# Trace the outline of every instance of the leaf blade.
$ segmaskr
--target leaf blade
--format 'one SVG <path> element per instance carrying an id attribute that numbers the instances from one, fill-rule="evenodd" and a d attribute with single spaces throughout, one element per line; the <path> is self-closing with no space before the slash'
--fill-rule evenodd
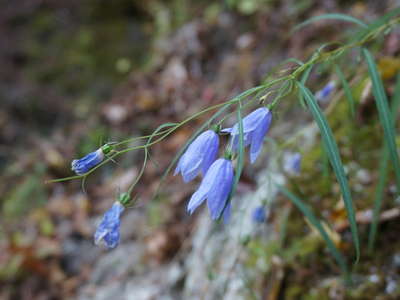
<path id="1" fill-rule="evenodd" d="M 298 208 L 309 221 L 319 232 L 321 236 L 324 240 L 329 250 L 335 259 L 342 271 L 346 279 L 350 280 L 349 273 L 346 261 L 344 257 L 337 248 L 335 244 L 328 234 L 325 229 L 309 207 L 298 197 L 292 193 L 287 189 L 283 186 L 277 185 L 279 190 Z"/>
<path id="2" fill-rule="evenodd" d="M 368 25 L 360 20 L 354 17 L 348 15 L 336 13 L 332 13 L 330 14 L 325 14 L 312 17 L 309 19 L 295 26 L 292 32 L 296 31 L 308 25 L 321 20 L 336 20 L 350 22 L 358 25 L 361 27 L 366 28 Z"/>
<path id="3" fill-rule="evenodd" d="M 362 29 L 358 34 L 356 34 L 353 40 L 357 40 L 360 41 L 366 38 L 372 32 L 382 26 L 386 23 L 392 18 L 400 14 L 400 6 L 396 8 L 391 10 L 387 13 L 374 21 L 372 23 L 368 24 L 366 28 Z"/>
<path id="4" fill-rule="evenodd" d="M 370 52 L 364 47 L 362 51 L 368 67 L 369 74 L 372 82 L 372 90 L 375 100 L 376 105 L 378 112 L 380 121 L 383 128 L 384 135 L 385 141 L 388 147 L 391 161 L 393 165 L 395 173 L 397 193 L 400 193 L 400 160 L 397 151 L 396 143 L 395 138 L 395 132 L 394 123 L 389 108 L 387 97 L 384 89 L 382 80 L 380 76 L 375 62 Z"/>
<path id="5" fill-rule="evenodd" d="M 388 144 L 384 144 L 381 151 L 381 156 L 382 158 L 379 171 L 379 177 L 378 184 L 376 189 L 374 202 L 373 215 L 372 221 L 370 227 L 368 241 L 368 250 L 371 254 L 374 249 L 374 246 L 378 229 L 379 215 L 380 215 L 383 199 L 384 187 L 387 182 L 387 178 L 389 169 L 388 167 L 389 159 L 389 151 L 387 145 Z M 398 74 L 396 81 L 395 91 L 393 97 L 391 109 L 392 118 L 395 120 L 398 109 L 400 105 L 400 74 Z"/>
<path id="6" fill-rule="evenodd" d="M 335 68 L 335 70 L 341 82 L 344 92 L 344 93 L 350 109 L 350 113 L 353 118 L 355 117 L 355 101 L 351 91 L 350 86 L 345 77 L 340 67 L 336 63 Z"/>
<path id="7" fill-rule="evenodd" d="M 324 143 L 332 168 L 339 183 L 349 222 L 356 253 L 356 258 L 355 262 L 357 265 L 360 255 L 360 244 L 354 209 L 353 203 L 350 190 L 347 179 L 345 174 L 343 165 L 340 158 L 339 151 L 331 130 L 326 119 L 320 109 L 314 97 L 308 88 L 305 87 L 301 82 L 297 82 L 300 89 L 303 94 L 307 104 L 320 130 L 323 143 Z"/>

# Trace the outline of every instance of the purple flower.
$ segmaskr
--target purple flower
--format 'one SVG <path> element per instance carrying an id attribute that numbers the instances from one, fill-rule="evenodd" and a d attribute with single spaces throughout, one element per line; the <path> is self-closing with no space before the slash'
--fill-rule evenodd
<path id="1" fill-rule="evenodd" d="M 224 211 L 224 220 L 229 222 L 230 212 L 230 203 L 226 203 L 232 188 L 234 173 L 232 163 L 230 160 L 224 158 L 220 158 L 213 163 L 205 175 L 197 191 L 192 195 L 187 208 L 189 213 L 192 214 L 207 198 L 207 203 L 211 217 L 214 220 L 218 219 Z"/>
<path id="2" fill-rule="evenodd" d="M 223 211 L 223 216 L 222 214 L 224 224 L 228 224 L 230 220 L 231 216 L 231 204 L 230 200 L 228 204 L 227 202 L 225 209 Z"/>
<path id="3" fill-rule="evenodd" d="M 295 175 L 299 174 L 300 173 L 301 163 L 301 154 L 296 152 L 297 153 L 286 153 L 284 156 L 283 167 L 284 171 L 290 174 Z"/>
<path id="4" fill-rule="evenodd" d="M 272 119 L 272 112 L 267 108 L 263 107 L 257 109 L 248 115 L 242 120 L 243 128 L 243 139 L 245 147 L 250 145 L 250 159 L 251 163 L 254 163 L 258 156 L 261 150 L 263 143 L 264 138 L 270 126 Z M 237 150 L 239 145 L 239 124 L 235 124 L 232 128 L 228 128 L 221 131 L 226 132 L 230 132 L 232 139 L 231 141 L 233 149 Z"/>
<path id="5" fill-rule="evenodd" d="M 265 206 L 262 205 L 255 208 L 252 213 L 252 218 L 253 222 L 258 223 L 264 223 L 267 217 L 266 212 Z"/>
<path id="6" fill-rule="evenodd" d="M 120 234 L 119 230 L 120 226 L 120 217 L 125 207 L 119 202 L 117 200 L 107 212 L 104 215 L 101 222 L 97 228 L 94 237 L 95 244 L 98 245 L 104 243 L 107 248 L 110 249 L 114 248 L 118 245 L 120 238 Z"/>
<path id="7" fill-rule="evenodd" d="M 336 84 L 335 81 L 330 81 L 320 90 L 316 92 L 315 97 L 318 101 L 322 102 L 326 102 L 328 98 L 334 89 Z"/>
<path id="8" fill-rule="evenodd" d="M 92 168 L 104 160 L 104 154 L 102 148 L 99 148 L 99 149 L 95 151 L 88 154 L 82 158 L 80 159 L 73 160 L 71 164 L 71 169 L 78 175 L 82 175 L 86 173 Z"/>
<path id="9" fill-rule="evenodd" d="M 175 171 L 174 175 L 181 173 L 184 181 L 188 182 L 194 179 L 198 174 L 201 170 L 205 174 L 211 165 L 215 160 L 217 156 L 219 144 L 219 139 L 217 134 L 212 130 L 207 130 L 198 136 L 190 145 L 186 151 L 182 156 L 179 161 Z"/>

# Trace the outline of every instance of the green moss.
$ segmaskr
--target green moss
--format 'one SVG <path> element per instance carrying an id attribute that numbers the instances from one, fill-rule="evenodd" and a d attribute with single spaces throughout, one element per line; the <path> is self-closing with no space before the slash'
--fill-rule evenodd
<path id="1" fill-rule="evenodd" d="M 14 189 L 11 190 L 8 195 L 6 195 L 2 208 L 2 214 L 5 218 L 10 219 L 20 217 L 28 212 L 34 208 L 42 206 L 46 201 L 46 194 L 42 178 L 45 168 L 41 163 L 37 163 L 35 169 L 35 173 L 30 175 L 26 177 L 20 182 L 16 183 Z"/>

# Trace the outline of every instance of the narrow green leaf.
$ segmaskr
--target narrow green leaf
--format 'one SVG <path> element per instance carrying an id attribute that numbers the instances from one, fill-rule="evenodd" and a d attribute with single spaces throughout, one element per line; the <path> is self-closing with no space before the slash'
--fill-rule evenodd
<path id="1" fill-rule="evenodd" d="M 394 124 L 395 127 L 395 122 L 397 118 L 398 110 L 399 112 L 400 102 L 400 73 L 398 73 L 396 78 L 396 82 L 394 94 L 392 99 L 391 114 Z"/>
<path id="2" fill-rule="evenodd" d="M 379 178 L 375 194 L 374 206 L 373 211 L 373 216 L 369 232 L 368 247 L 369 252 L 372 253 L 374 246 L 378 230 L 379 218 L 382 206 L 384 190 L 387 180 L 389 168 L 389 150 L 387 144 L 385 143 L 382 148 L 381 153 L 381 161 L 379 171 Z M 394 121 L 396 119 L 396 115 L 400 105 L 400 73 L 399 73 L 396 80 L 396 84 L 391 107 L 391 114 Z"/>
<path id="3" fill-rule="evenodd" d="M 300 66 L 304 65 L 304 64 L 301 60 L 294 58 L 289 58 L 282 62 L 282 64 L 285 64 L 291 62 L 298 64 Z"/>
<path id="4" fill-rule="evenodd" d="M 307 68 L 302 75 L 300 82 L 304 85 L 305 85 L 307 80 L 308 80 L 310 74 L 313 66 L 311 66 Z"/>
<path id="5" fill-rule="evenodd" d="M 221 213 L 221 214 L 218 219 L 220 219 L 221 218 L 226 207 L 230 202 L 236 191 L 239 180 L 243 169 L 244 163 L 244 139 L 243 126 L 243 122 L 241 114 L 242 106 L 241 101 L 239 101 L 237 110 L 237 114 L 239 134 L 239 147 L 238 151 L 237 168 L 236 166 L 234 181 L 229 196 Z M 230 151 L 234 151 L 234 149 L 232 149 L 232 143 Z M 231 142 L 233 141 L 232 139 Z"/>
<path id="6" fill-rule="evenodd" d="M 389 152 L 386 146 L 384 146 L 381 152 L 381 156 L 379 172 L 379 177 L 377 187 L 375 193 L 374 205 L 373 212 L 373 216 L 370 228 L 368 240 L 368 251 L 371 253 L 373 250 L 377 232 L 380 212 L 381 210 L 384 190 L 387 180 L 388 174 Z"/>
<path id="7" fill-rule="evenodd" d="M 326 14 L 312 17 L 309 19 L 295 26 L 293 30 L 291 32 L 296 31 L 303 27 L 315 22 L 322 20 L 328 20 L 328 19 L 332 20 L 336 20 L 350 22 L 358 25 L 365 28 L 369 25 L 356 18 L 348 15 L 336 13 L 331 13 L 333 14 Z"/>
<path id="8" fill-rule="evenodd" d="M 236 190 L 238 182 L 239 182 L 241 174 L 243 169 L 244 163 L 244 137 L 243 126 L 243 122 L 241 114 L 242 105 L 240 101 L 238 106 L 237 113 L 237 114 L 239 134 L 239 143 L 238 156 L 237 165 L 233 186 L 231 192 L 230 198 L 233 196 Z"/>
<path id="9" fill-rule="evenodd" d="M 356 262 L 357 264 L 360 256 L 360 244 L 353 203 L 350 190 L 341 160 L 338 148 L 333 136 L 332 132 L 325 117 L 319 107 L 313 95 L 308 88 L 303 85 L 302 83 L 298 82 L 298 85 L 315 120 L 320 130 L 323 143 L 333 169 L 340 186 L 349 222 L 356 253 Z"/>
<path id="10" fill-rule="evenodd" d="M 304 85 L 305 85 L 311 72 L 313 65 L 312 65 L 306 69 L 302 75 L 300 82 Z M 303 94 L 300 91 L 299 96 L 299 100 L 301 105 L 305 110 L 307 107 L 304 98 Z"/>
<path id="11" fill-rule="evenodd" d="M 372 90 L 375 100 L 379 116 L 380 121 L 383 128 L 384 134 L 384 138 L 389 150 L 390 158 L 392 162 L 394 168 L 396 179 L 396 183 L 397 193 L 400 193 L 400 162 L 397 150 L 395 138 L 396 134 L 395 133 L 394 123 L 389 109 L 388 102 L 384 87 L 376 65 L 374 60 L 371 54 L 365 47 L 362 51 L 367 64 L 372 83 Z"/>
<path id="12" fill-rule="evenodd" d="M 340 65 L 335 65 L 335 69 L 338 76 L 340 80 L 344 90 L 345 96 L 349 106 L 351 115 L 354 119 L 355 115 L 355 101 L 353 97 L 352 92 L 350 88 L 349 84 L 345 78 L 345 77 L 342 71 L 339 66 Z"/>
<path id="13" fill-rule="evenodd" d="M 388 22 L 394 17 L 395 17 L 400 14 L 400 6 L 396 8 L 391 10 L 387 13 L 373 22 L 369 24 L 368 25 L 365 29 L 362 29 L 359 33 L 355 35 L 353 40 L 360 41 L 367 37 L 370 33 L 382 26 Z"/>
<path id="14" fill-rule="evenodd" d="M 278 185 L 279 190 L 288 198 L 292 201 L 295 206 L 299 209 L 308 220 L 318 231 L 325 242 L 329 250 L 335 259 L 341 269 L 344 276 L 346 280 L 350 281 L 350 276 L 348 271 L 348 267 L 346 261 L 344 257 L 340 252 L 321 223 L 318 219 L 314 214 L 307 204 L 306 204 L 299 198 L 283 186 Z"/>

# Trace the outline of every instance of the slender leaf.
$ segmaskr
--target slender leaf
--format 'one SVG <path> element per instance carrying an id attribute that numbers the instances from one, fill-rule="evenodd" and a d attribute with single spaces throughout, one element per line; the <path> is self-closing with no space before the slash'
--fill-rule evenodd
<path id="1" fill-rule="evenodd" d="M 368 240 L 368 250 L 370 253 L 373 251 L 374 243 L 375 243 L 378 226 L 380 212 L 381 210 L 384 190 L 387 180 L 388 174 L 389 152 L 385 144 L 381 152 L 381 156 L 379 172 L 379 177 L 377 187 L 375 193 L 374 205 L 373 212 L 373 216 L 370 228 Z"/>
<path id="2" fill-rule="evenodd" d="M 325 144 L 325 148 L 334 172 L 339 183 L 341 190 L 349 222 L 353 240 L 355 245 L 356 257 L 356 263 L 358 262 L 360 255 L 360 244 L 353 203 L 350 190 L 341 160 L 338 148 L 333 136 L 332 132 L 325 117 L 319 107 L 313 95 L 308 88 L 303 85 L 302 83 L 298 82 L 298 85 L 315 120 L 320 130 L 323 143 Z"/>
<path id="3" fill-rule="evenodd" d="M 368 245 L 368 249 L 370 253 L 373 251 L 377 233 L 379 221 L 379 217 L 381 210 L 383 198 L 384 190 L 387 180 L 389 168 L 389 150 L 387 144 L 385 143 L 382 149 L 381 153 L 381 159 L 379 171 L 379 178 L 376 190 L 374 204 L 373 212 L 373 216 L 370 228 L 369 234 Z M 395 91 L 393 97 L 391 108 L 391 114 L 394 121 L 400 104 L 400 72 L 397 77 Z"/>
<path id="4" fill-rule="evenodd" d="M 290 59 L 285 59 L 287 60 L 283 61 L 283 65 L 284 64 L 291 62 L 298 64 L 300 66 L 305 64 L 300 60 L 295 58 L 288 58 Z"/>
<path id="5" fill-rule="evenodd" d="M 397 116 L 399 110 L 400 104 L 400 73 L 398 73 L 396 79 L 396 84 L 394 93 L 392 101 L 391 111 L 391 115 L 394 123 L 394 126 L 396 126 L 396 122 Z"/>
<path id="6" fill-rule="evenodd" d="M 391 10 L 387 13 L 370 24 L 364 29 L 362 29 L 359 33 L 355 35 L 353 40 L 360 41 L 367 37 L 371 32 L 377 29 L 385 24 L 391 19 L 396 16 L 400 15 L 400 6 L 396 8 Z"/>
<path id="7" fill-rule="evenodd" d="M 345 78 L 345 77 L 342 71 L 339 66 L 340 65 L 335 65 L 335 69 L 338 76 L 340 80 L 343 87 L 346 98 L 347 101 L 350 109 L 351 116 L 354 118 L 355 114 L 355 101 L 353 97 L 352 92 L 350 88 L 349 84 Z"/>
<path id="8" fill-rule="evenodd" d="M 299 209 L 308 220 L 318 231 L 325 242 L 329 250 L 335 259 L 342 271 L 342 272 L 347 280 L 350 280 L 348 269 L 345 258 L 340 252 L 321 223 L 318 219 L 314 214 L 307 204 L 306 204 L 299 198 L 283 186 L 278 185 L 279 190 L 288 198 L 292 201 L 295 206 Z"/>
<path id="9" fill-rule="evenodd" d="M 397 193 L 400 193 L 400 162 L 397 150 L 395 138 L 396 134 L 395 133 L 394 123 L 389 109 L 388 102 L 384 87 L 376 65 L 374 60 L 371 54 L 365 47 L 362 51 L 367 64 L 372 83 L 372 90 L 375 100 L 381 124 L 383 128 L 384 134 L 384 138 L 389 150 L 390 158 L 394 168 L 396 180 Z"/>
<path id="10" fill-rule="evenodd" d="M 234 194 L 236 190 L 238 182 L 239 182 L 241 174 L 243 169 L 244 163 L 244 139 L 243 124 L 243 120 L 241 114 L 241 112 L 242 106 L 240 101 L 238 106 L 237 113 L 237 114 L 239 134 L 239 144 L 238 155 L 237 166 L 233 185 L 229 199 L 230 198 L 234 195 Z"/>
<path id="11" fill-rule="evenodd" d="M 221 213 L 221 214 L 218 219 L 220 219 L 222 216 L 225 209 L 230 202 L 232 198 L 236 191 L 239 180 L 243 169 L 244 163 L 244 139 L 243 126 L 243 122 L 241 114 L 242 106 L 241 101 L 239 101 L 237 110 L 237 114 L 239 134 L 239 145 L 238 154 L 237 167 L 235 171 L 235 175 L 233 184 L 229 196 Z M 233 139 L 230 141 L 233 143 Z M 232 148 L 231 151 L 235 151 Z M 232 146 L 233 144 L 231 144 L 231 148 Z"/>
<path id="12" fill-rule="evenodd" d="M 336 20 L 350 22 L 358 25 L 365 28 L 369 25 L 356 18 L 348 15 L 336 13 L 331 13 L 333 14 L 327 14 L 316 16 L 313 17 L 301 23 L 294 27 L 293 31 L 296 31 L 303 27 L 318 21 L 323 20 Z"/>
<path id="13" fill-rule="evenodd" d="M 313 66 L 311 66 L 307 68 L 302 75 L 300 82 L 304 85 L 305 85 L 306 81 L 307 81 L 310 74 Z M 307 107 L 304 98 L 303 94 L 300 91 L 299 96 L 299 100 L 301 105 L 305 110 Z"/>

